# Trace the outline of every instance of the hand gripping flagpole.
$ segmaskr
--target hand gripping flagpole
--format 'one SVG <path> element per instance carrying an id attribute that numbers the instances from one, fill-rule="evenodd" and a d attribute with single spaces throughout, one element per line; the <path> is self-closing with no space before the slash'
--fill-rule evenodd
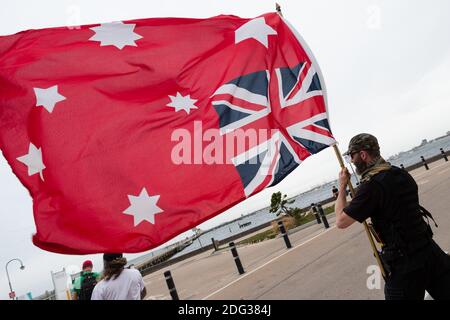
<path id="1" fill-rule="evenodd" d="M 363 224 L 365 230 L 373 251 L 375 257 L 379 266 L 380 270 L 384 279 L 386 276 L 385 270 L 381 261 L 378 250 L 376 246 L 373 238 L 367 223 L 368 222 L 364 221 Z M 342 156 L 337 146 L 337 144 L 332 145 L 340 165 L 341 169 L 342 169 L 346 168 L 344 164 Z M 350 179 L 349 178 L 348 184 L 352 197 L 354 197 L 355 196 L 355 192 L 352 184 Z"/>
<path id="2" fill-rule="evenodd" d="M 385 270 L 381 261 L 378 250 L 376 246 L 373 238 L 367 223 L 368 222 L 364 221 L 363 224 L 365 230 L 373 251 L 373 253 L 376 259 L 383 277 L 384 278 L 386 278 L 386 275 Z M 341 168 L 342 169 L 346 168 L 344 164 L 342 156 L 338 148 L 336 143 L 332 145 L 336 154 L 338 160 Z M 348 184 L 352 197 L 356 196 L 355 195 L 355 192 L 352 184 L 350 179 L 349 178 Z M 283 17 L 280 6 L 277 2 L 276 5 L 276 12 L 282 17 Z"/>

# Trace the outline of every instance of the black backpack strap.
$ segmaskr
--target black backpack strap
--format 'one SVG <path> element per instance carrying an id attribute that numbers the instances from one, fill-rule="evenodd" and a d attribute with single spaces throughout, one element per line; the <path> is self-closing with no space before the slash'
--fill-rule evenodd
<path id="1" fill-rule="evenodd" d="M 422 215 L 427 219 L 429 225 L 429 219 L 427 218 L 431 218 L 433 221 L 436 227 L 438 227 L 438 226 L 433 217 L 431 213 L 422 206 L 420 204 L 419 206 L 421 210 Z"/>

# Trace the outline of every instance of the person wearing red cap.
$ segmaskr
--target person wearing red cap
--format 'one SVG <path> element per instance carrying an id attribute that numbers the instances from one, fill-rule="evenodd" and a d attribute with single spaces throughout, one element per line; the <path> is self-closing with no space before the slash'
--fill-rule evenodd
<path id="1" fill-rule="evenodd" d="M 92 261 L 91 260 L 87 260 L 83 262 L 82 269 L 83 271 L 88 270 L 88 271 L 92 271 L 93 265 Z"/>
<path id="2" fill-rule="evenodd" d="M 91 260 L 85 260 L 82 265 L 82 270 L 80 276 L 75 279 L 73 283 L 73 288 L 74 292 L 73 297 L 74 300 L 91 300 L 91 296 L 94 288 L 98 281 L 99 273 L 93 271 L 93 264 Z"/>

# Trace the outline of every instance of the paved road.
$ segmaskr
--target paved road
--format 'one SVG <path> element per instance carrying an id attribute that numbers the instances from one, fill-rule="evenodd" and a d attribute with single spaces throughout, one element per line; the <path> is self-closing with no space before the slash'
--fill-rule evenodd
<path id="1" fill-rule="evenodd" d="M 325 231 L 322 225 L 315 225 L 291 234 L 290 238 L 293 248 L 287 250 L 282 237 L 256 244 L 237 247 L 246 274 L 239 276 L 231 254 L 227 249 L 219 252 L 208 251 L 151 274 L 144 278 L 148 293 L 147 299 L 171 299 L 162 273 L 167 270 L 171 270 L 180 299 L 277 299 L 384 299 L 382 279 L 378 289 L 368 289 L 367 282 L 373 287 L 377 285 L 372 268 L 377 264 L 371 253 L 371 249 L 362 225 L 356 224 L 345 230 L 336 229 L 333 218 L 329 220 L 331 228 Z M 434 229 L 436 241 L 446 250 L 450 250 L 450 219 L 449 215 L 450 201 L 448 194 L 450 187 L 450 163 L 438 161 L 430 165 L 431 171 L 420 168 L 412 172 L 419 186 L 421 204 L 434 214 L 439 227 Z"/>

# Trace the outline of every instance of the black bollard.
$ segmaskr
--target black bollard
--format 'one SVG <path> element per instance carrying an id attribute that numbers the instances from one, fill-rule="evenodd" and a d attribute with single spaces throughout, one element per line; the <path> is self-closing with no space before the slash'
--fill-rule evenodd
<path id="1" fill-rule="evenodd" d="M 289 239 L 287 232 L 282 221 L 278 221 L 278 225 L 280 230 L 280 232 L 283 237 L 287 248 L 292 248 L 292 246 Z"/>
<path id="2" fill-rule="evenodd" d="M 230 242 L 229 245 L 230 248 L 234 259 L 238 270 L 239 274 L 241 274 L 245 273 L 235 246 L 234 242 Z"/>
<path id="3" fill-rule="evenodd" d="M 319 212 L 324 224 L 325 229 L 328 229 L 329 227 L 329 225 L 323 209 L 321 205 L 322 204 L 317 204 Z"/>
<path id="4" fill-rule="evenodd" d="M 405 170 L 404 165 L 402 164 L 400 164 L 400 168 L 403 170 Z"/>
<path id="5" fill-rule="evenodd" d="M 441 154 L 443 155 L 443 159 L 444 158 L 446 162 L 448 162 L 448 158 L 444 150 L 442 149 L 444 148 L 440 148 Z"/>
<path id="6" fill-rule="evenodd" d="M 318 224 L 321 224 L 320 216 L 319 216 L 317 208 L 313 202 L 311 205 L 311 207 L 313 212 L 316 218 Z"/>
<path id="7" fill-rule="evenodd" d="M 178 294 L 177 293 L 174 282 L 170 271 L 165 271 L 164 274 L 167 284 L 172 300 L 179 300 Z"/>
<path id="8" fill-rule="evenodd" d="M 214 238 L 211 238 L 212 243 L 215 251 L 219 251 L 218 250 L 217 244 Z"/>
<path id="9" fill-rule="evenodd" d="M 429 170 L 428 164 L 427 163 L 423 156 L 421 156 L 421 159 L 427 171 L 428 170 Z"/>

